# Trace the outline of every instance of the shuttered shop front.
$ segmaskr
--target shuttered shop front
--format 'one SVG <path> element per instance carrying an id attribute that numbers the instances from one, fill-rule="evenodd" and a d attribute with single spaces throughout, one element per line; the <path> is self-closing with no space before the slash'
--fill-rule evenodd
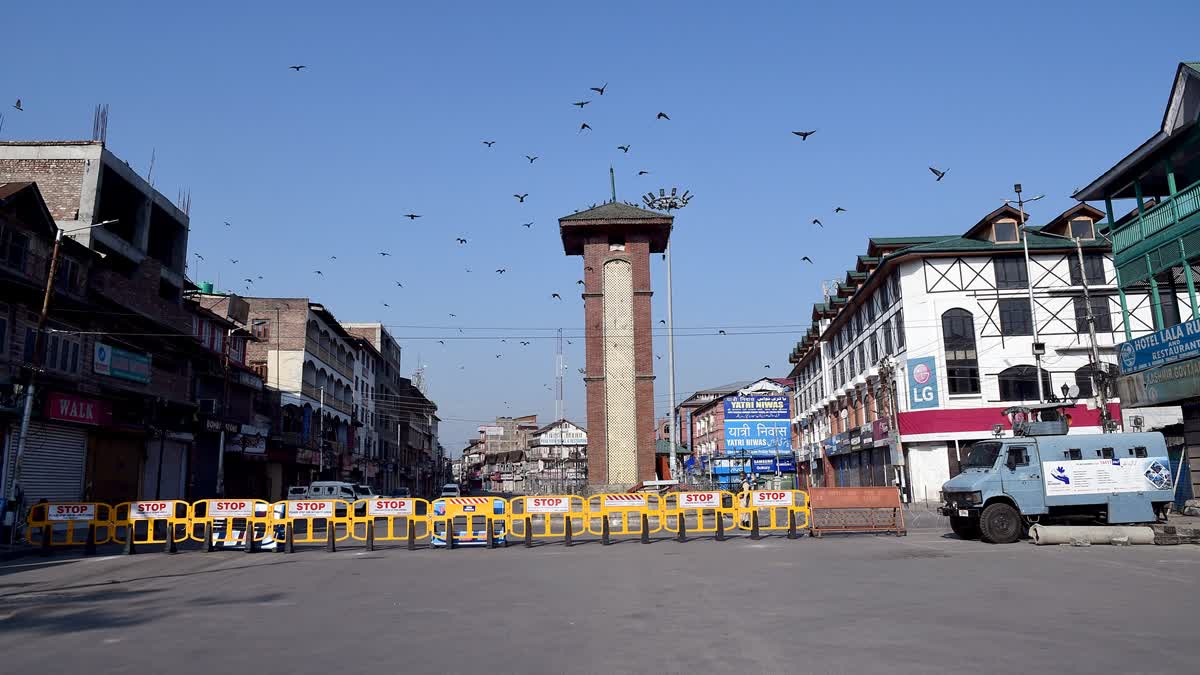
<path id="1" fill-rule="evenodd" d="M 21 484 L 26 504 L 45 498 L 50 501 L 75 501 L 82 497 L 87 440 L 87 435 L 84 429 L 59 425 L 31 422 L 22 460 Z M 18 433 L 14 427 L 8 437 L 8 465 L 5 472 L 6 490 L 11 487 L 14 476 Z"/>

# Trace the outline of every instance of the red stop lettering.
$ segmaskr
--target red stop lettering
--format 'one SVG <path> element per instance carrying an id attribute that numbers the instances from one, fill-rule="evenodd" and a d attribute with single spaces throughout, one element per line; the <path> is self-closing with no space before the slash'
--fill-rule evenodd
<path id="1" fill-rule="evenodd" d="M 87 511 L 87 507 L 84 505 L 58 505 L 56 508 L 56 513 L 61 514 L 82 514 Z"/>

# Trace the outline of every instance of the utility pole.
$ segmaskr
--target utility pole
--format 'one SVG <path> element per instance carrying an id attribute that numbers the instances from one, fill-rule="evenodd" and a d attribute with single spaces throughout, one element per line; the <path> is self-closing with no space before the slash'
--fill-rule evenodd
<path id="1" fill-rule="evenodd" d="M 48 274 L 44 290 L 43 303 L 36 328 L 30 373 L 26 384 L 22 415 L 17 443 L 12 484 L 12 495 L 15 500 L 21 493 L 20 485 L 22 466 L 22 461 L 29 429 L 36 386 L 37 377 L 42 365 L 42 353 L 43 335 L 47 321 L 59 259 L 63 229 L 57 229 Z M 10 530 L 11 538 L 15 540 L 15 534 L 18 524 L 14 517 L 14 524 Z M 18 502 L 15 507 L 18 516 L 22 505 Z M 4 498 L 8 502 L 8 494 Z"/>
<path id="2" fill-rule="evenodd" d="M 1090 298 L 1090 289 L 1086 274 L 1085 261 L 1081 239 L 1077 237 L 1072 237 L 1076 249 L 1086 309 L 1086 319 L 1089 335 L 1089 349 L 1090 357 L 1096 373 L 1097 398 L 1100 409 L 1103 433 L 1109 433 L 1109 427 L 1110 415 L 1107 406 L 1107 373 L 1099 369 L 1102 365 L 1099 354 L 1099 350 L 1095 327 L 1095 319 Z"/>
<path id="3" fill-rule="evenodd" d="M 216 492 L 218 497 L 224 497 L 225 481 L 224 475 L 225 433 L 225 419 L 228 415 L 229 410 L 230 380 L 229 353 L 229 344 L 231 337 L 231 331 L 226 330 L 223 335 L 222 348 L 223 388 L 220 418 L 221 429 L 219 437 L 218 462 L 216 484 Z"/>
<path id="4" fill-rule="evenodd" d="M 319 404 L 318 433 L 317 438 L 318 444 L 319 466 L 318 478 L 324 480 L 324 447 L 323 428 L 324 406 L 324 387 L 319 388 Z"/>
<path id="5" fill-rule="evenodd" d="M 1020 216 L 1020 234 L 1023 246 L 1027 275 L 1027 285 L 1030 307 L 1033 338 L 1033 346 L 1032 350 L 1035 362 L 1039 404 L 1045 401 L 1045 396 L 1042 373 L 1042 355 L 1045 350 L 1044 345 L 1040 342 L 1033 287 L 1034 283 L 1034 277 L 1031 269 L 1028 242 L 1028 233 L 1026 227 L 1026 217 L 1023 207 L 1024 203 L 1043 199 L 1043 194 L 1025 201 L 1022 195 L 1022 185 L 1018 183 L 1014 185 Z"/>

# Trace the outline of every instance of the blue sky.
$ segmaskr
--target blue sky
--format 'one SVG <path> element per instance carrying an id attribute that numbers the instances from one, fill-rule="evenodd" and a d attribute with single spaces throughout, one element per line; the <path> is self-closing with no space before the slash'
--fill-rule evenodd
<path id="1" fill-rule="evenodd" d="M 169 198 L 188 188 L 193 200 L 190 250 L 206 257 L 192 277 L 245 293 L 244 277 L 263 276 L 254 294 L 314 297 L 347 321 L 383 321 L 402 342 L 406 375 L 420 363 L 443 418 L 442 443 L 455 452 L 482 421 L 504 414 L 553 416 L 554 328 L 576 337 L 582 332 L 581 259 L 564 257 L 555 220 L 608 197 L 608 166 L 616 169 L 619 198 L 632 201 L 651 188 L 681 186 L 697 196 L 678 217 L 674 241 L 676 317 L 679 392 L 788 371 L 787 354 L 807 325 L 823 279 L 841 278 L 869 237 L 962 232 L 1001 202 L 1016 181 L 1048 197 L 1031 213 L 1039 223 L 1072 204 L 1069 196 L 1150 135 L 1159 122 L 1177 61 L 1200 58 L 1193 34 L 1200 10 L 1196 3 L 941 3 L 817 6 L 810 3 L 398 3 L 387 7 L 304 3 L 19 3 L 5 9 L 4 139 L 88 138 L 93 105 L 110 103 L 109 147 L 144 175 L 155 153 L 154 183 Z M 567 415 L 583 423 L 583 340 L 567 345 Z M 657 405 L 666 409 L 666 338 L 655 336 Z M 665 317 L 665 268 L 654 259 L 654 317 Z M 819 132 L 803 143 L 789 132 L 816 128 Z M 925 167 L 951 170 L 939 184 Z M 587 90 L 608 82 L 604 97 Z M 25 113 L 7 106 L 20 96 Z"/>

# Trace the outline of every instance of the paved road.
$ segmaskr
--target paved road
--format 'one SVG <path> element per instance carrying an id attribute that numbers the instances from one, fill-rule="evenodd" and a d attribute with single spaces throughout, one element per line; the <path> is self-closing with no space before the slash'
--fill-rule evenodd
<path id="1" fill-rule="evenodd" d="M 996 546 L 956 540 L 939 532 L 919 531 L 907 536 L 711 541 L 560 545 L 486 550 L 305 551 L 294 555 L 230 552 L 59 560 L 26 559 L 0 567 L 0 648 L 6 672 L 126 673 L 168 669 L 171 673 L 498 672 L 547 673 L 671 672 L 1063 672 L 1192 672 L 1200 655 L 1194 629 L 1200 583 L 1200 547 L 1072 547 Z"/>

